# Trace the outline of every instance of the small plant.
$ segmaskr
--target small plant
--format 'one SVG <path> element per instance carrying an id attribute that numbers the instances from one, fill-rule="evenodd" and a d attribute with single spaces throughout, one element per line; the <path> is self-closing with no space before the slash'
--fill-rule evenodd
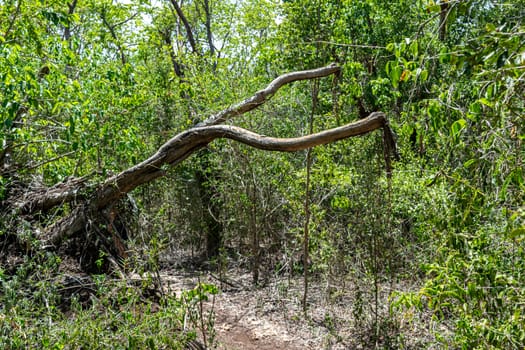
<path id="1" fill-rule="evenodd" d="M 214 331 L 214 297 L 218 292 L 218 288 L 214 285 L 199 282 L 194 289 L 182 293 L 180 298 L 181 304 L 187 306 L 187 311 L 184 317 L 184 329 L 189 322 L 193 329 L 194 328 L 200 330 L 204 346 L 206 347 L 212 344 L 215 336 Z M 204 308 L 204 302 L 209 300 L 209 295 L 212 295 L 212 304 L 210 309 L 206 310 Z"/>

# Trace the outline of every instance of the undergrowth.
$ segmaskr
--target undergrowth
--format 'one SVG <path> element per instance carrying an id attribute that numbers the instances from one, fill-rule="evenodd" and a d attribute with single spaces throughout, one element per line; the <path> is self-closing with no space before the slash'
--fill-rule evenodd
<path id="1" fill-rule="evenodd" d="M 193 290 L 183 292 L 178 295 L 161 293 L 158 289 L 152 294 L 152 287 L 146 278 L 138 283 L 128 280 L 110 278 L 106 275 L 73 275 L 59 271 L 62 261 L 58 256 L 49 253 L 44 256 L 27 258 L 13 271 L 0 270 L 0 349 L 183 349 L 189 341 L 196 339 L 198 335 L 210 344 L 214 336 L 209 334 L 213 328 L 213 317 L 207 317 L 201 303 L 217 292 L 216 286 L 199 283 Z"/>

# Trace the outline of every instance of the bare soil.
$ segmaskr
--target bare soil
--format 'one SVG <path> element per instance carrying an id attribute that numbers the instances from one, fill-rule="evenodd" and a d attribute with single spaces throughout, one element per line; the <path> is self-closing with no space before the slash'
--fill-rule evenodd
<path id="1" fill-rule="evenodd" d="M 200 282 L 215 284 L 220 288 L 220 293 L 204 304 L 205 313 L 213 315 L 215 334 L 208 334 L 206 342 L 209 348 L 221 350 L 234 350 L 329 349 L 333 350 L 352 349 L 395 348 L 416 349 L 422 348 L 425 335 L 428 331 L 420 328 L 424 323 L 403 321 L 404 315 L 400 314 L 398 318 L 392 320 L 388 315 L 388 298 L 393 286 L 381 286 L 379 318 L 380 334 L 376 337 L 372 336 L 375 331 L 370 296 L 362 295 L 363 300 L 356 300 L 356 287 L 330 286 L 315 280 L 311 285 L 308 308 L 306 316 L 303 311 L 301 303 L 303 291 L 302 277 L 275 277 L 263 287 L 251 287 L 251 277 L 248 273 L 240 271 L 229 271 L 227 275 L 220 278 L 211 272 L 183 273 L 179 271 L 164 271 L 161 276 L 167 290 L 177 293 L 193 288 Z"/>
<path id="2" fill-rule="evenodd" d="M 162 264 L 161 278 L 165 291 L 178 294 L 194 288 L 200 283 L 214 284 L 220 291 L 202 305 L 204 317 L 213 321 L 213 333 L 207 333 L 205 343 L 209 349 L 226 350 L 250 350 L 313 349 L 317 350 L 370 349 L 413 349 L 432 348 L 430 315 L 418 316 L 422 313 L 401 309 L 392 313 L 391 305 L 392 291 L 413 291 L 421 288 L 416 282 L 407 280 L 394 283 L 385 281 L 374 286 L 374 282 L 361 275 L 347 276 L 343 279 L 310 278 L 306 315 L 301 304 L 304 288 L 302 275 L 276 275 L 264 276 L 265 284 L 259 287 L 253 287 L 251 274 L 234 263 L 220 275 L 197 264 L 181 264 L 180 260 L 167 256 L 169 264 Z M 200 328 L 198 338 L 202 343 L 204 339 Z"/>
<path id="3" fill-rule="evenodd" d="M 211 348 L 222 350 L 250 350 L 319 349 L 317 342 L 312 340 L 308 330 L 301 323 L 291 320 L 290 311 L 283 303 L 276 300 L 269 293 L 268 287 L 257 289 L 243 283 L 249 283 L 250 276 L 246 274 L 236 276 L 235 288 L 224 283 L 219 294 L 205 303 L 204 308 L 207 313 L 213 312 L 214 318 L 214 325 L 213 344 Z M 220 286 L 221 282 L 217 280 L 216 275 L 203 273 L 199 276 L 194 274 L 182 274 L 178 272 L 165 272 L 161 276 L 166 288 L 172 292 L 178 293 L 195 287 L 199 282 L 210 283 Z M 296 320 L 301 319 L 297 315 Z"/>

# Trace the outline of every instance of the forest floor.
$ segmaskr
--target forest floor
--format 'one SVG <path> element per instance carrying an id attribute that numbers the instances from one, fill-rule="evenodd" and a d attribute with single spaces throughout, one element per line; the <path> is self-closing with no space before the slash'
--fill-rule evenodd
<path id="1" fill-rule="evenodd" d="M 215 334 L 208 334 L 207 337 L 212 337 L 213 348 L 221 350 L 249 350 L 322 349 L 321 340 L 312 338 L 309 328 L 299 321 L 303 319 L 299 301 L 281 300 L 275 299 L 270 287 L 254 288 L 243 283 L 242 286 L 234 288 L 224 284 L 217 296 L 210 296 L 210 300 L 204 304 L 204 317 L 207 318 L 213 312 L 214 328 Z M 197 274 L 163 271 L 161 276 L 167 290 L 178 294 L 184 290 L 193 289 L 199 282 L 220 285 L 214 274 Z M 240 281 L 249 283 L 251 277 L 247 274 L 238 274 L 235 284 L 240 285 Z M 202 342 L 202 333 L 198 337 Z M 297 308 L 291 307 L 295 303 Z"/>
<path id="2" fill-rule="evenodd" d="M 257 349 L 268 350 L 300 349 L 319 348 L 312 345 L 309 335 L 301 325 L 290 321 L 275 302 L 265 297 L 265 290 L 260 290 L 256 292 L 247 290 L 247 291 L 222 292 L 215 301 L 215 327 L 217 348 L 227 350 Z"/>
<path id="3" fill-rule="evenodd" d="M 417 349 L 429 340 L 423 335 L 429 331 L 420 328 L 423 323 L 408 322 L 390 317 L 388 309 L 388 298 L 392 289 L 400 286 L 380 285 L 381 291 L 378 295 L 378 322 L 374 323 L 373 311 L 376 307 L 370 301 L 371 296 L 361 292 L 356 286 L 340 285 L 336 286 L 315 280 L 311 281 L 308 297 L 308 310 L 305 318 L 301 302 L 303 294 L 303 283 L 302 276 L 274 276 L 261 287 L 253 287 L 251 283 L 251 275 L 241 269 L 230 269 L 222 276 L 205 270 L 186 272 L 180 269 L 162 269 L 161 276 L 165 289 L 178 295 L 185 290 L 193 289 L 199 282 L 213 284 L 219 287 L 219 293 L 203 304 L 204 316 L 206 320 L 212 314 L 214 334 L 207 334 L 206 342 L 211 349 L 232 350 L 330 349 L 334 350 L 345 349 L 396 348 Z M 378 337 L 374 337 L 374 324 L 381 328 Z M 361 295 L 361 300 L 356 299 L 356 295 Z M 411 287 L 405 285 L 403 289 Z M 199 339 L 203 339 L 200 332 Z"/>

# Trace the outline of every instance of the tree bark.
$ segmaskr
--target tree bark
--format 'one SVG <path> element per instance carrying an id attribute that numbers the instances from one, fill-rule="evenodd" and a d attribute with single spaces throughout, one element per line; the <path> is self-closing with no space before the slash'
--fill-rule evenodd
<path id="1" fill-rule="evenodd" d="M 206 16 L 205 21 L 206 33 L 207 39 L 210 55 L 213 59 L 215 55 L 215 47 L 213 41 L 213 37 L 211 27 L 211 11 L 209 3 L 209 0 L 204 0 L 204 4 L 205 16 Z"/>
<path id="2" fill-rule="evenodd" d="M 264 103 L 283 85 L 299 80 L 318 78 L 338 72 L 340 68 L 334 65 L 307 71 L 289 73 L 278 77 L 265 88 L 244 101 L 209 118 L 197 126 L 175 136 L 159 148 L 156 153 L 140 163 L 109 178 L 100 184 L 87 186 L 83 179 L 73 179 L 43 191 L 29 195 L 10 204 L 20 213 L 29 214 L 47 210 L 74 201 L 74 206 L 69 214 L 43 230 L 40 238 L 49 246 L 58 247 L 62 241 L 96 223 L 98 216 L 103 216 L 114 205 L 129 192 L 141 185 L 147 183 L 165 175 L 169 168 L 178 164 L 216 139 L 221 138 L 231 139 L 262 150 L 286 152 L 293 152 L 368 133 L 377 129 L 383 129 L 390 153 L 395 152 L 394 138 L 384 113 L 375 112 L 366 118 L 342 126 L 301 137 L 291 138 L 276 138 L 263 135 L 231 125 L 216 125 L 226 120 L 250 111 Z"/>
<path id="3" fill-rule="evenodd" d="M 449 14 L 449 5 L 448 0 L 442 0 L 441 5 L 440 3 L 440 7 L 439 34 L 439 40 L 443 42 L 446 38 L 447 30 L 447 18 Z"/>
<path id="4" fill-rule="evenodd" d="M 181 78 L 181 83 L 184 76 L 184 72 L 181 65 L 177 60 L 175 51 L 174 50 L 173 43 L 171 37 L 171 32 L 170 28 L 166 28 L 162 31 L 159 31 L 164 41 L 164 43 L 168 48 L 173 69 L 174 72 L 177 77 Z"/>
<path id="5" fill-rule="evenodd" d="M 71 29 L 70 25 L 71 17 L 74 13 L 78 0 L 73 0 L 72 3 L 67 3 L 68 9 L 68 18 L 67 23 L 64 28 L 64 40 L 68 42 L 71 49 L 71 42 L 70 44 L 71 34 Z"/>
<path id="6" fill-rule="evenodd" d="M 179 5 L 176 0 L 170 0 L 170 1 L 174 8 L 177 14 L 183 23 L 184 26 L 188 37 L 188 41 L 190 44 L 193 53 L 198 53 L 196 42 L 193 36 L 193 33 L 190 25 L 180 6 Z"/>

